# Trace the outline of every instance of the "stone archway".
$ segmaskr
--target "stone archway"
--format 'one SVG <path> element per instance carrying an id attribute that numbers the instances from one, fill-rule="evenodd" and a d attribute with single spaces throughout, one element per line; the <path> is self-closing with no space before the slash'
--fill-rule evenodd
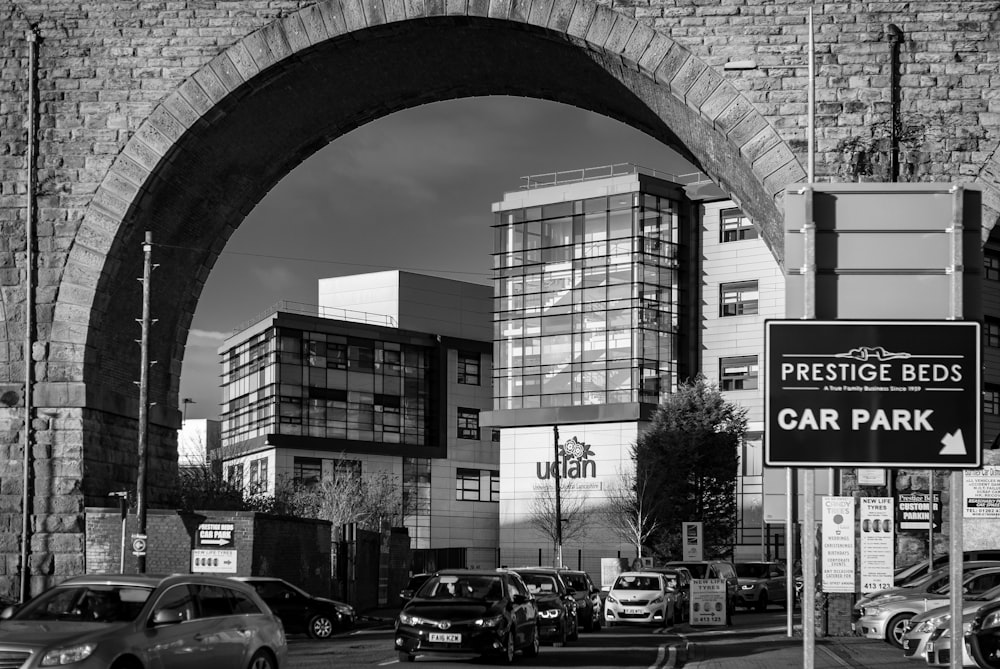
<path id="1" fill-rule="evenodd" d="M 67 495 L 74 505 L 103 502 L 106 492 L 134 482 L 137 400 L 133 387 L 139 354 L 135 321 L 140 302 L 141 244 L 146 231 L 152 231 L 157 265 L 150 297 L 158 333 L 151 342 L 150 400 L 151 499 L 166 495 L 174 478 L 179 377 L 187 335 L 201 289 L 228 238 L 263 195 L 302 160 L 344 133 L 387 114 L 421 104 L 469 96 L 508 95 L 534 97 L 565 103 L 615 118 L 672 147 L 718 180 L 755 219 L 776 255 L 781 258 L 781 217 L 775 199 L 784 187 L 806 176 L 796 157 L 761 115 L 711 68 L 675 42 L 638 21 L 585 0 L 536 5 L 526 17 L 515 2 L 423 3 L 388 0 L 383 3 L 323 2 L 279 20 L 241 40 L 199 69 L 152 111 L 119 154 L 93 198 L 71 248 L 56 297 L 43 378 L 36 391 L 36 406 L 59 408 L 64 429 L 82 433 L 82 452 L 51 464 L 68 475 L 36 489 L 36 497 Z M 49 537 L 76 530 L 73 523 L 51 528 Z"/>

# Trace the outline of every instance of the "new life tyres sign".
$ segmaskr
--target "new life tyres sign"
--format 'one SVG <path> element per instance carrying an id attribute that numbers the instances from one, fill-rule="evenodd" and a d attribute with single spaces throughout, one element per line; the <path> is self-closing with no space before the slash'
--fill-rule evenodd
<path id="1" fill-rule="evenodd" d="M 765 464 L 772 466 L 866 466 L 946 468 L 973 468 L 981 465 L 981 355 L 980 324 L 973 321 L 857 321 L 775 320 L 766 322 L 765 363 Z"/>

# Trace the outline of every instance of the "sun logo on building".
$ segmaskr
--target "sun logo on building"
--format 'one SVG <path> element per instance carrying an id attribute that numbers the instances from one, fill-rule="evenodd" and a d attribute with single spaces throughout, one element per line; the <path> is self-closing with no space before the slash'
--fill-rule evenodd
<path id="1" fill-rule="evenodd" d="M 589 445 L 581 442 L 574 436 L 565 442 L 561 447 L 564 458 L 571 458 L 579 460 L 587 460 L 594 454 Z"/>

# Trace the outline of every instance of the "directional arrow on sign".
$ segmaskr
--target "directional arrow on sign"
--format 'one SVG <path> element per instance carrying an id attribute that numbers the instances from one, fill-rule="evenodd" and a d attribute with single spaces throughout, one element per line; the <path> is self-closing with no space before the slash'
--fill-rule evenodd
<path id="1" fill-rule="evenodd" d="M 229 543 L 229 539 L 217 538 L 206 538 L 201 540 L 201 544 L 208 545 L 225 545 Z"/>
<path id="2" fill-rule="evenodd" d="M 948 433 L 940 440 L 944 446 L 939 453 L 941 455 L 966 455 L 968 451 L 965 444 L 961 429 L 957 429 L 954 433 Z"/>

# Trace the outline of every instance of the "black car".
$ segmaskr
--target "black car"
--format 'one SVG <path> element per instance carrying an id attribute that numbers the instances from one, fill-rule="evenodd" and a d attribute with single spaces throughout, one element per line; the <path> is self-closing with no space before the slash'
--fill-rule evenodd
<path id="1" fill-rule="evenodd" d="M 560 572 L 554 568 L 535 567 L 514 569 L 521 577 L 536 601 L 538 612 L 538 625 L 541 641 L 564 645 L 570 640 L 578 639 L 577 603 L 573 591 L 566 584 Z"/>
<path id="2" fill-rule="evenodd" d="M 527 657 L 538 655 L 540 644 L 536 603 L 520 576 L 513 571 L 501 570 L 442 570 L 427 580 L 402 609 L 395 623 L 395 645 L 400 661 L 413 662 L 417 654 L 454 653 L 473 653 L 499 656 L 506 665 L 513 662 L 516 651 L 521 650 Z"/>
<path id="3" fill-rule="evenodd" d="M 649 570 L 662 574 L 666 580 L 667 587 L 676 591 L 677 595 L 675 599 L 676 607 L 673 620 L 682 621 L 690 618 L 690 595 L 692 575 L 685 566 L 671 567 L 653 568 Z"/>
<path id="4" fill-rule="evenodd" d="M 401 605 L 405 605 L 414 595 L 414 593 L 433 575 L 429 573 L 419 573 L 410 577 L 405 587 L 400 592 Z"/>
<path id="5" fill-rule="evenodd" d="M 980 667 L 995 669 L 1000 669 L 1000 602 L 991 602 L 978 609 L 971 624 L 970 631 L 964 636 L 971 656 Z"/>
<path id="6" fill-rule="evenodd" d="M 600 589 L 596 587 L 587 572 L 579 570 L 559 569 L 560 574 L 567 585 L 572 591 L 577 603 L 577 611 L 578 623 L 584 630 L 592 632 L 599 631 L 603 623 L 602 607 L 603 601 L 600 595 Z"/>
<path id="7" fill-rule="evenodd" d="M 355 609 L 348 604 L 329 599 L 314 596 L 286 581 L 272 577 L 230 577 L 251 585 L 274 613 L 279 617 L 288 633 L 306 633 L 311 637 L 317 639 L 328 639 L 335 631 L 352 627 L 356 621 Z"/>

